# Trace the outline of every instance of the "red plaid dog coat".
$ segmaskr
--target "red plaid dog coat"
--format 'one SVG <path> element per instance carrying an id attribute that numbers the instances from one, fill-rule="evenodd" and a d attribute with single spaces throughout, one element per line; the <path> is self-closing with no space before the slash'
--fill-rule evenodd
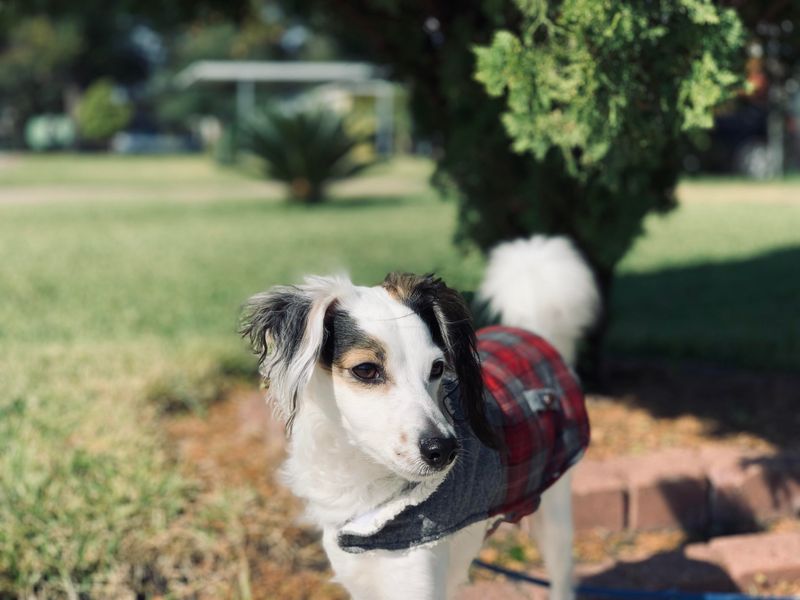
<path id="1" fill-rule="evenodd" d="M 457 381 L 445 381 L 447 401 L 463 451 L 443 483 L 434 491 L 421 498 L 414 498 L 416 484 L 410 484 L 404 492 L 410 500 L 394 499 L 387 504 L 382 516 L 370 520 L 356 519 L 342 525 L 338 538 L 339 545 L 347 551 L 358 552 L 374 549 L 398 550 L 433 541 L 473 523 L 494 517 L 513 522 L 536 510 L 542 493 L 582 456 L 589 442 L 589 425 L 582 392 L 576 377 L 554 348 L 542 338 L 522 329 L 491 325 L 476 332 L 485 390 L 486 413 L 492 427 L 505 445 L 500 451 L 488 448 L 479 441 L 467 423 L 459 399 Z"/>

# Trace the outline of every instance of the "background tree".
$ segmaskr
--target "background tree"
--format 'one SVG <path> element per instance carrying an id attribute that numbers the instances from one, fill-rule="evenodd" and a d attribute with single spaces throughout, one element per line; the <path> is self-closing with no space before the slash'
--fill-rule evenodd
<path id="1" fill-rule="evenodd" d="M 643 218 L 651 211 L 665 211 L 674 206 L 674 188 L 680 170 L 681 148 L 691 130 L 711 126 L 713 108 L 738 87 L 743 33 L 733 11 L 721 9 L 707 0 L 600 2 L 593 0 L 519 0 L 515 3 L 498 0 L 467 0 L 457 3 L 440 0 L 299 0 L 293 5 L 322 30 L 333 32 L 349 52 L 391 66 L 394 76 L 410 85 L 412 109 L 419 132 L 438 145 L 436 182 L 457 192 L 459 200 L 459 240 L 473 242 L 485 250 L 502 240 L 539 232 L 571 235 L 590 263 L 607 301 L 615 267 L 640 232 Z"/>
<path id="2" fill-rule="evenodd" d="M 251 11 L 242 17 L 238 23 L 230 19 L 217 16 L 196 18 L 178 29 L 168 40 L 168 58 L 162 69 L 157 72 L 149 85 L 148 95 L 160 122 L 174 129 L 182 129 L 195 118 L 202 115 L 213 115 L 227 123 L 232 122 L 235 112 L 235 91 L 233 85 L 202 85 L 176 91 L 174 81 L 177 74 L 193 62 L 203 60 L 276 60 L 282 58 L 279 43 L 286 26 L 278 17 L 265 19 Z"/>
<path id="3" fill-rule="evenodd" d="M 61 2 L 57 0 L 8 0 L 0 4 L 0 112 L 6 111 L 14 124 L 12 143 L 21 144 L 25 123 L 35 114 L 72 112 L 83 90 L 98 79 L 108 78 L 125 87 L 135 95 L 146 90 L 143 85 L 158 66 L 169 40 L 191 23 L 226 20 L 244 22 L 259 2 L 248 0 L 207 0 L 168 2 L 121 0 L 87 0 L 79 3 Z"/>
<path id="4" fill-rule="evenodd" d="M 106 79 L 101 79 L 91 85 L 83 96 L 77 108 L 76 117 L 79 133 L 84 140 L 94 144 L 106 144 L 114 134 L 123 129 L 128 123 L 131 117 L 131 109 L 126 100 L 118 96 L 112 82 Z"/>
<path id="5" fill-rule="evenodd" d="M 516 31 L 503 30 L 496 33 L 491 44 L 477 48 L 476 75 L 492 96 L 505 96 L 507 106 L 501 117 L 516 152 L 529 155 L 537 165 L 550 164 L 569 181 L 566 187 L 541 184 L 522 213 L 522 221 L 532 229 L 568 234 L 580 244 L 604 282 L 641 230 L 641 222 L 648 211 L 670 209 L 681 157 L 680 146 L 690 132 L 713 127 L 713 108 L 733 96 L 742 84 L 741 51 L 744 35 L 734 11 L 716 9 L 709 1 L 681 0 L 669 3 L 635 2 L 622 3 L 572 0 L 556 3 L 532 0 L 517 0 L 523 18 Z M 476 205 L 478 212 L 487 213 L 490 206 Z M 504 238 L 508 232 L 501 230 L 492 233 Z"/>
<path id="6" fill-rule="evenodd" d="M 18 143 L 22 140 L 26 122 L 31 116 L 41 113 L 63 113 L 64 91 L 69 82 L 68 67 L 83 48 L 83 43 L 76 25 L 70 21 L 54 22 L 45 17 L 30 17 L 24 19 L 8 32 L 5 44 L 0 44 L 0 110 L 8 110 L 15 125 L 12 135 Z"/>

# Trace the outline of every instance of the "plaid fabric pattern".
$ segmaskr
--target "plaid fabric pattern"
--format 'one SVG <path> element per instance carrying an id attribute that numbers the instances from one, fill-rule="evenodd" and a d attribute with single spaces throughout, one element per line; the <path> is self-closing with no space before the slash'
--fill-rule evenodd
<path id="1" fill-rule="evenodd" d="M 506 520 L 514 522 L 538 508 L 540 495 L 582 456 L 589 442 L 590 430 L 582 391 L 576 377 L 557 352 L 546 340 L 525 330 L 502 326 L 491 326 L 477 331 L 478 349 L 481 360 L 489 417 L 495 430 L 500 433 L 505 446 L 501 459 L 505 469 L 506 480 L 503 501 L 490 509 L 489 516 L 503 515 Z"/>
<path id="2" fill-rule="evenodd" d="M 490 326 L 476 332 L 485 388 L 484 395 L 487 418 L 506 446 L 501 452 L 484 446 L 471 429 L 462 405 L 457 380 L 445 380 L 445 402 L 451 413 L 462 452 L 444 482 L 423 500 L 411 501 L 410 496 L 415 484 L 390 502 L 400 504 L 379 517 L 361 515 L 342 525 L 337 536 L 338 546 L 349 552 L 405 549 L 436 540 L 476 522 L 492 518 L 514 522 L 538 508 L 541 494 L 581 457 L 589 443 L 589 426 L 582 393 L 576 378 L 552 346 L 543 339 L 525 330 L 501 326 Z"/>

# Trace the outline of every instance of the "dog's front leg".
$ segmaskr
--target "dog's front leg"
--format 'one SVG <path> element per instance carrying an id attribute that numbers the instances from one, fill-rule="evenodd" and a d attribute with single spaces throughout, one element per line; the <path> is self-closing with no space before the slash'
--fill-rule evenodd
<path id="1" fill-rule="evenodd" d="M 336 542 L 336 533 L 332 530 L 325 530 L 323 537 L 323 544 L 335 574 L 335 579 L 345 587 L 354 600 L 406 600 L 410 598 L 422 600 L 442 600 L 446 595 L 447 575 L 450 556 L 450 544 L 446 541 L 429 546 L 399 552 L 379 551 L 372 551 L 359 554 L 348 553 L 341 550 Z"/>

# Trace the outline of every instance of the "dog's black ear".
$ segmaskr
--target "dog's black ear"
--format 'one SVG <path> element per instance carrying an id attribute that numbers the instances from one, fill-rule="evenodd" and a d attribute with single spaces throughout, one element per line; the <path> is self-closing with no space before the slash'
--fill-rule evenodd
<path id="1" fill-rule="evenodd" d="M 262 365 L 271 351 L 288 361 L 294 357 L 302 339 L 311 307 L 311 299 L 295 286 L 278 286 L 268 291 L 254 296 L 249 299 L 243 311 L 241 333 L 243 337 L 248 337 L 253 350 L 259 357 L 259 364 Z"/>
<path id="2" fill-rule="evenodd" d="M 434 342 L 443 350 L 449 367 L 456 375 L 464 408 L 473 431 L 484 444 L 492 448 L 499 448 L 497 437 L 490 426 L 485 412 L 483 380 L 476 345 L 476 337 L 469 310 L 460 294 L 432 274 L 420 276 L 406 273 L 389 273 L 382 285 L 417 313 L 430 330 Z"/>
<path id="3" fill-rule="evenodd" d="M 263 293 L 253 296 L 244 307 L 240 333 L 249 340 L 253 349 L 259 356 L 260 371 L 268 384 L 269 396 L 278 411 L 285 420 L 289 432 L 296 413 L 298 396 L 310 378 L 319 356 L 324 339 L 323 322 L 326 310 L 343 280 L 334 278 L 316 278 L 307 280 L 304 286 L 277 286 Z"/>

